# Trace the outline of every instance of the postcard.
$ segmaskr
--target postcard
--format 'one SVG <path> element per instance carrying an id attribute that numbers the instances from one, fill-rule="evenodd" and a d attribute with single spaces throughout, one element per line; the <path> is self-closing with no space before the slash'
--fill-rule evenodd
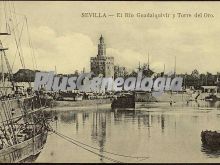
<path id="1" fill-rule="evenodd" d="M 37 163 L 220 163 L 220 33 L 220 2 L 196 1 L 192 2 L 152 1 L 0 1 L 0 8 L 0 104 L 0 163 L 16 163 L 20 162 Z"/>

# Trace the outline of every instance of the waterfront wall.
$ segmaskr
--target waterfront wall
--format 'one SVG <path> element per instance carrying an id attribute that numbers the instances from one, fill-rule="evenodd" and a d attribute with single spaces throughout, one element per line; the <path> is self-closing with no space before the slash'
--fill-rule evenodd
<path id="1" fill-rule="evenodd" d="M 113 99 L 109 99 L 111 98 L 107 99 L 100 99 L 88 100 L 72 101 L 55 101 L 54 106 L 61 107 L 83 107 L 90 106 L 94 106 L 98 104 L 111 104 Z"/>
<path id="2" fill-rule="evenodd" d="M 194 98 L 192 96 L 191 94 L 183 93 L 174 93 L 176 94 L 172 93 L 174 94 L 168 93 L 163 93 L 163 94 L 157 97 L 156 98 L 157 101 L 162 102 L 168 102 L 172 101 L 177 102 L 183 102 L 188 101 Z"/>
<path id="3" fill-rule="evenodd" d="M 152 93 L 146 92 L 137 92 L 139 93 L 135 93 L 135 101 L 138 102 L 168 102 L 172 101 L 177 102 L 183 102 L 188 101 L 193 99 L 195 98 L 191 95 L 193 94 L 181 93 L 175 93 L 165 92 L 160 95 L 156 97 L 152 96 Z"/>

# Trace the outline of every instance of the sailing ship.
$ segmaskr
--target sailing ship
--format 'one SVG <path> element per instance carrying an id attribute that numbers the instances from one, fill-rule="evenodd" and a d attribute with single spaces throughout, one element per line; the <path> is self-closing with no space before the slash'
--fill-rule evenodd
<path id="1" fill-rule="evenodd" d="M 12 71 L 6 52 L 8 49 L 3 46 L 2 42 L 0 42 L 1 69 L 1 73 L 0 100 L 0 163 L 8 163 L 33 161 L 37 157 L 43 148 L 46 142 L 48 133 L 48 123 L 44 115 L 44 109 L 50 106 L 52 99 L 47 96 L 44 92 L 40 91 L 32 91 L 31 87 L 24 91 L 20 93 L 20 88 L 14 80 Z M 11 36 L 10 25 L 6 23 L 7 32 L 0 33 L 0 41 L 2 37 L 6 37 Z M 10 16 L 5 14 L 5 20 L 9 19 L 12 23 L 12 11 Z M 16 45 L 18 50 L 20 45 L 19 42 L 19 38 L 15 37 Z M 24 69 L 23 57 L 21 56 L 21 52 L 19 52 L 20 60 Z M 8 6 L 14 5 L 13 2 L 8 1 L 9 5 Z M 4 5 L 5 12 L 7 10 L 6 1 Z M 8 67 L 7 68 L 7 73 L 4 72 L 4 66 Z M 15 30 L 11 31 L 15 34 Z M 7 84 L 7 78 L 9 83 L 11 84 Z M 13 15 L 15 12 L 13 9 Z"/>

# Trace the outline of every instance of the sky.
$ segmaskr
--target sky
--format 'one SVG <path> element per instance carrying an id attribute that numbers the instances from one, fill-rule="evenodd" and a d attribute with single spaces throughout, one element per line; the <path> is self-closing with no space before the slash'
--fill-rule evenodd
<path id="1" fill-rule="evenodd" d="M 90 56 L 97 56 L 97 45 L 101 34 L 104 36 L 107 49 L 107 56 L 113 56 L 115 59 L 115 65 L 125 66 L 130 70 L 137 68 L 139 62 L 143 63 L 147 63 L 148 53 L 150 58 L 150 67 L 157 72 L 162 72 L 165 64 L 165 72 L 171 72 L 174 68 L 174 61 L 176 55 L 176 69 L 177 73 L 191 73 L 195 68 L 201 73 L 211 72 L 212 73 L 220 72 L 220 67 L 219 63 L 220 59 L 220 2 L 134 2 L 117 2 L 67 2 L 69 1 L 62 2 L 52 1 L 48 2 L 38 1 L 18 1 L 13 2 L 16 12 L 16 17 L 18 24 L 18 33 L 19 35 L 25 18 L 21 15 L 26 15 L 28 20 L 28 26 L 33 46 L 38 68 L 39 70 L 52 71 L 56 68 L 58 73 L 74 73 L 75 70 L 83 70 L 84 66 L 86 71 L 90 71 Z M 4 45 L 9 48 L 7 53 L 10 64 L 13 64 L 13 72 L 21 67 L 19 56 L 14 54 L 16 53 L 14 40 L 5 37 L 1 39 Z M 28 40 L 27 31 L 24 26 L 21 39 L 22 49 L 26 68 L 33 69 L 33 65 L 31 53 Z M 100 18 L 81 17 L 82 13 L 90 13 L 103 13 L 116 15 L 116 13 L 131 13 L 136 16 L 133 18 L 118 18 L 114 17 Z M 143 14 L 150 13 L 166 13 L 175 14 L 175 19 L 171 18 L 140 18 L 136 17 L 137 12 Z M 4 31 L 4 5 L 1 1 L 0 10 L 0 29 Z M 215 17 L 209 17 L 195 18 L 194 13 L 209 13 Z M 176 13 L 189 14 L 193 16 L 189 18 L 178 18 Z"/>

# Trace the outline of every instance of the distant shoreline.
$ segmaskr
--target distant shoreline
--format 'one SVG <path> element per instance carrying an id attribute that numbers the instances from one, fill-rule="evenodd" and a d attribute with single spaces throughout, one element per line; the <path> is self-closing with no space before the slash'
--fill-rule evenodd
<path id="1" fill-rule="evenodd" d="M 57 110 L 61 111 L 70 110 L 75 110 L 79 109 L 79 110 L 95 108 L 96 110 L 99 106 L 99 108 L 111 108 L 111 101 L 112 103 L 111 99 L 96 99 L 92 100 L 88 100 L 74 101 L 55 101 L 54 106 L 54 107 L 47 110 Z"/>

